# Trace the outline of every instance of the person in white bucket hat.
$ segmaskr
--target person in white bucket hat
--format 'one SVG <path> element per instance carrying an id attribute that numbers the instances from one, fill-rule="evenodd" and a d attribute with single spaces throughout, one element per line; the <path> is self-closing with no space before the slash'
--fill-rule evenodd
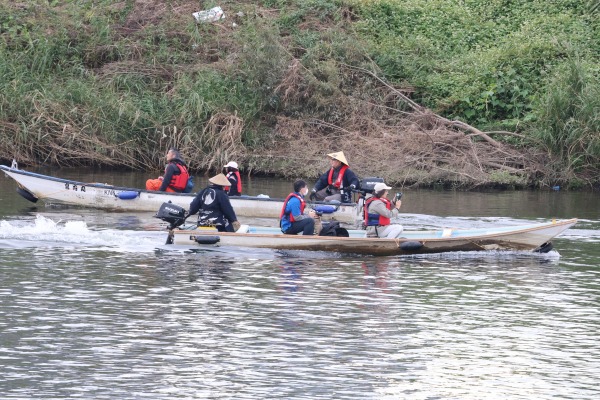
<path id="1" fill-rule="evenodd" d="M 397 217 L 402 203 L 400 199 L 396 200 L 393 204 L 387 197 L 390 189 L 393 189 L 382 182 L 374 184 L 373 195 L 366 200 L 364 206 L 364 224 L 366 228 L 368 237 L 393 238 L 399 238 L 404 228 L 399 224 L 392 224 L 391 219 Z"/>
<path id="2" fill-rule="evenodd" d="M 339 152 L 331 153 L 327 155 L 329 157 L 331 168 L 320 177 L 312 190 L 310 197 L 311 200 L 319 200 L 330 201 L 334 200 L 346 203 L 350 203 L 352 199 L 352 190 L 358 188 L 359 181 L 354 172 L 349 169 L 347 160 L 343 152 Z"/>
<path id="3" fill-rule="evenodd" d="M 234 232 L 238 230 L 240 226 L 235 213 L 228 197 L 223 188 L 229 184 L 229 181 L 224 174 L 219 174 L 209 179 L 209 185 L 198 193 L 190 205 L 189 216 L 198 213 L 198 226 L 207 226 L 214 227 L 221 232 Z"/>
<path id="4" fill-rule="evenodd" d="M 224 189 L 229 196 L 242 196 L 242 186 L 241 177 L 239 171 L 239 167 L 236 161 L 229 161 L 224 167 L 226 177 L 230 183 L 229 185 L 224 187 Z"/>

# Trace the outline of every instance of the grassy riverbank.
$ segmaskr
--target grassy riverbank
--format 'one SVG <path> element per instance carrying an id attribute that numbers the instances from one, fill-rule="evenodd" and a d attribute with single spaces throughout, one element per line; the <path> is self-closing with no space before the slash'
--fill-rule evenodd
<path id="1" fill-rule="evenodd" d="M 218 2 L 129 0 L 125 1 L 97 0 L 39 1 L 0 3 L 0 153 L 5 160 L 16 157 L 19 162 L 64 165 L 101 165 L 160 170 L 166 147 L 179 146 L 194 170 L 215 170 L 232 158 L 240 163 L 245 173 L 262 173 L 293 177 L 314 177 L 326 167 L 322 154 L 342 149 L 360 176 L 379 175 L 396 184 L 429 186 L 439 184 L 460 187 L 495 186 L 512 187 L 566 185 L 577 189 L 598 183 L 600 159 L 600 23 L 594 1 L 512 1 L 390 0 L 222 1 Z M 226 18 L 214 23 L 196 23 L 191 13 L 218 5 L 224 9 Z"/>

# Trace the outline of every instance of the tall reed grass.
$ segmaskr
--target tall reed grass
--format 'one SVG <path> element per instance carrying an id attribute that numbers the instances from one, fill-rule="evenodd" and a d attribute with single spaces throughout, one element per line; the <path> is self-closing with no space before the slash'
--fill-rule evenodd
<path id="1" fill-rule="evenodd" d="M 556 75 L 550 82 L 547 93 L 540 99 L 537 127 L 533 134 L 547 146 L 549 152 L 559 157 L 563 162 L 562 167 L 575 172 L 591 167 L 600 167 L 600 77 L 592 73 L 594 66 L 589 66 L 576 58 L 572 58 Z"/>

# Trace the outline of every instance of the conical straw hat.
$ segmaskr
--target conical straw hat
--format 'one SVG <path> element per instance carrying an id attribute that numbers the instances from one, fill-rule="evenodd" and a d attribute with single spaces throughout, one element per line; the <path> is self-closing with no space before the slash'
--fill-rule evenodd
<path id="1" fill-rule="evenodd" d="M 348 163 L 343 152 L 339 151 L 341 152 L 332 153 L 328 154 L 328 156 L 343 163 L 343 164 L 348 165 Z"/>
<path id="2" fill-rule="evenodd" d="M 229 181 L 225 175 L 221 173 L 209 179 L 209 182 L 216 185 L 223 186 L 230 186 L 230 182 Z"/>

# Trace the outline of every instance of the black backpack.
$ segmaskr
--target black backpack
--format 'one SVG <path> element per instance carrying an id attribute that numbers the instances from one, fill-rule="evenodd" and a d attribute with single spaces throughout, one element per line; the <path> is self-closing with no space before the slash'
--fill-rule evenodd
<path id="1" fill-rule="evenodd" d="M 326 223 L 322 225 L 322 229 L 318 236 L 332 236 L 345 237 L 349 237 L 348 230 L 340 226 L 338 221 L 331 221 L 333 222 Z"/>

